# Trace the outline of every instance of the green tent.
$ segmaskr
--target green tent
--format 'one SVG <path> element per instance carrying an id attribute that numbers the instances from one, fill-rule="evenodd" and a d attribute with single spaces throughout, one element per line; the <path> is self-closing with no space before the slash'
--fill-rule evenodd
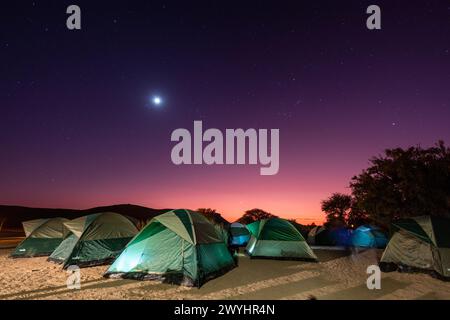
<path id="1" fill-rule="evenodd" d="M 51 218 L 49 219 L 39 219 L 23 222 L 23 226 L 26 236 L 25 240 L 20 243 L 13 252 L 11 256 L 15 258 L 22 257 L 49 256 L 53 251 L 63 240 L 63 223 L 70 220 L 63 218 Z"/>
<path id="2" fill-rule="evenodd" d="M 402 220 L 392 223 L 392 228 L 393 234 L 382 256 L 380 263 L 381 270 L 386 271 L 393 271 L 399 268 L 406 271 L 422 270 L 437 273 L 440 277 L 450 278 L 450 219 L 427 216 L 421 216 Z"/>
<path id="3" fill-rule="evenodd" d="M 166 282 L 199 287 L 208 280 L 226 272 L 235 266 L 233 258 L 228 250 L 224 237 L 212 223 L 199 213 L 183 209 L 177 209 L 153 218 L 127 246 L 120 256 L 114 262 L 105 275 L 107 277 L 118 277 L 145 280 L 157 279 Z"/>
<path id="4" fill-rule="evenodd" d="M 118 256 L 126 245 L 138 232 L 137 228 L 131 219 L 118 213 L 108 212 L 103 213 L 98 213 L 78 218 L 64 223 L 65 230 L 64 235 L 64 239 L 47 260 L 59 263 L 63 263 L 65 268 L 70 265 L 87 266 L 99 265 L 107 263 L 111 261 Z"/>
<path id="5" fill-rule="evenodd" d="M 247 245 L 246 250 L 247 254 L 251 257 L 286 259 L 312 260 L 317 261 L 317 258 L 301 234 L 289 221 L 278 218 L 272 218 L 270 219 L 265 219 L 248 224 L 247 229 L 251 232 L 251 237 Z"/>

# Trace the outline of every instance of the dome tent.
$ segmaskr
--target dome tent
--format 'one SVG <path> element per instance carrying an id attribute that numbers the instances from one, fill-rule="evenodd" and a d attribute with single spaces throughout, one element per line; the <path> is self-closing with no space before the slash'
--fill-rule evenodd
<path id="1" fill-rule="evenodd" d="M 352 245 L 351 240 L 352 230 L 345 227 L 333 227 L 329 228 L 322 226 L 315 226 L 308 234 L 307 242 L 311 245 L 322 246 L 348 246 Z"/>
<path id="2" fill-rule="evenodd" d="M 349 228 L 343 227 L 339 227 L 332 229 L 330 232 L 330 236 L 336 246 L 343 246 L 345 247 L 352 246 L 352 236 L 353 230 Z"/>
<path id="3" fill-rule="evenodd" d="M 380 269 L 383 271 L 396 271 L 399 267 L 403 270 L 416 270 L 430 271 L 447 280 L 450 280 L 450 219 L 428 216 L 420 216 L 399 220 L 392 223 L 392 236 L 380 260 Z"/>
<path id="4" fill-rule="evenodd" d="M 356 247 L 373 248 L 384 248 L 387 243 L 387 238 L 385 234 L 378 227 L 370 225 L 362 225 L 353 231 L 351 239 L 352 245 Z"/>
<path id="5" fill-rule="evenodd" d="M 16 248 L 11 255 L 13 258 L 26 257 L 46 256 L 50 255 L 53 251 L 63 240 L 63 223 L 70 220 L 63 218 L 52 218 L 48 219 L 39 219 L 22 222 L 26 237 Z"/>
<path id="6" fill-rule="evenodd" d="M 308 234 L 307 241 L 307 243 L 311 245 L 326 246 L 330 246 L 335 245 L 331 236 L 330 231 L 330 230 L 323 226 L 314 226 L 316 227 L 312 228 Z"/>
<path id="7" fill-rule="evenodd" d="M 122 253 L 114 262 L 106 273 L 104 277 L 118 277 L 142 280 L 160 280 L 165 282 L 199 287 L 208 280 L 226 272 L 235 266 L 234 260 L 229 251 L 224 238 L 217 228 L 200 213 L 184 209 L 176 209 L 155 217 L 130 242 Z"/>
<path id="8" fill-rule="evenodd" d="M 317 261 L 317 258 L 314 253 L 298 230 L 288 221 L 280 218 L 272 218 L 256 221 L 246 226 L 252 235 L 247 245 L 246 250 L 247 254 L 251 257 L 287 259 L 293 259 L 312 260 Z"/>
<path id="9" fill-rule="evenodd" d="M 230 225 L 231 242 L 230 244 L 234 246 L 245 246 L 248 242 L 250 238 L 250 233 L 247 228 L 243 224 L 236 222 Z"/>
<path id="10" fill-rule="evenodd" d="M 64 223 L 65 230 L 64 235 L 64 239 L 61 243 L 50 256 L 47 260 L 58 263 L 63 263 L 65 267 L 72 265 L 77 265 L 81 267 L 104 264 L 112 260 L 117 257 L 126 245 L 138 232 L 137 228 L 132 219 L 117 213 L 109 212 L 93 214 L 78 218 Z"/>

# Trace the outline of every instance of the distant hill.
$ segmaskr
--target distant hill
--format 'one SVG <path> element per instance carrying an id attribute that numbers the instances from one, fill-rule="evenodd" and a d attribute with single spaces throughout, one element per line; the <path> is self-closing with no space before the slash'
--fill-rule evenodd
<path id="1" fill-rule="evenodd" d="M 22 229 L 22 221 L 44 218 L 59 217 L 65 217 L 71 219 L 80 217 L 89 214 L 101 212 L 114 212 L 130 216 L 142 220 L 147 220 L 172 209 L 154 209 L 136 205 L 128 204 L 121 204 L 117 205 L 98 207 L 82 210 L 70 209 L 35 208 L 18 206 L 0 205 L 0 224 L 3 220 L 3 225 L 2 230 L 7 230 Z"/>

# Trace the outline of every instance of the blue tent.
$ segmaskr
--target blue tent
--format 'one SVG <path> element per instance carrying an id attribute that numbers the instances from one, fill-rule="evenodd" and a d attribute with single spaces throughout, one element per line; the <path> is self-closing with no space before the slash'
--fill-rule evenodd
<path id="1" fill-rule="evenodd" d="M 339 227 L 341 228 L 336 228 L 331 230 L 330 232 L 330 236 L 336 246 L 352 246 L 352 230 L 344 227 Z"/>
<path id="2" fill-rule="evenodd" d="M 239 223 L 232 223 L 230 227 L 231 241 L 231 245 L 236 246 L 245 246 L 248 242 L 250 238 L 250 233 L 246 227 L 243 224 Z"/>
<path id="3" fill-rule="evenodd" d="M 387 238 L 385 234 L 377 227 L 369 225 L 362 225 L 355 230 L 352 234 L 352 242 L 353 246 L 357 247 L 374 248 L 384 248 L 387 243 Z"/>

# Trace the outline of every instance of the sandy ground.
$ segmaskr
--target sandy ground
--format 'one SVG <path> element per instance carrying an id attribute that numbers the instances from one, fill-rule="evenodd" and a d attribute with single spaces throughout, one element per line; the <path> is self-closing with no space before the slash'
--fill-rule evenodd
<path id="1" fill-rule="evenodd" d="M 443 282 L 425 274 L 382 273 L 381 290 L 368 290 L 366 284 L 367 276 L 366 272 L 367 266 L 377 263 L 381 250 L 369 250 L 358 253 L 348 254 L 341 251 L 320 249 L 315 251 L 321 262 L 315 263 L 287 261 L 250 259 L 243 254 L 239 255 L 239 266 L 222 276 L 208 282 L 199 289 L 159 283 L 155 281 L 140 281 L 116 279 L 106 279 L 101 276 L 108 266 L 87 268 L 81 269 L 81 290 L 67 289 L 66 282 L 68 274 L 60 266 L 46 261 L 45 257 L 21 259 L 12 259 L 7 256 L 12 249 L 0 249 L 0 299 L 308 299 L 312 297 L 319 299 L 450 299 L 450 282 Z"/>

